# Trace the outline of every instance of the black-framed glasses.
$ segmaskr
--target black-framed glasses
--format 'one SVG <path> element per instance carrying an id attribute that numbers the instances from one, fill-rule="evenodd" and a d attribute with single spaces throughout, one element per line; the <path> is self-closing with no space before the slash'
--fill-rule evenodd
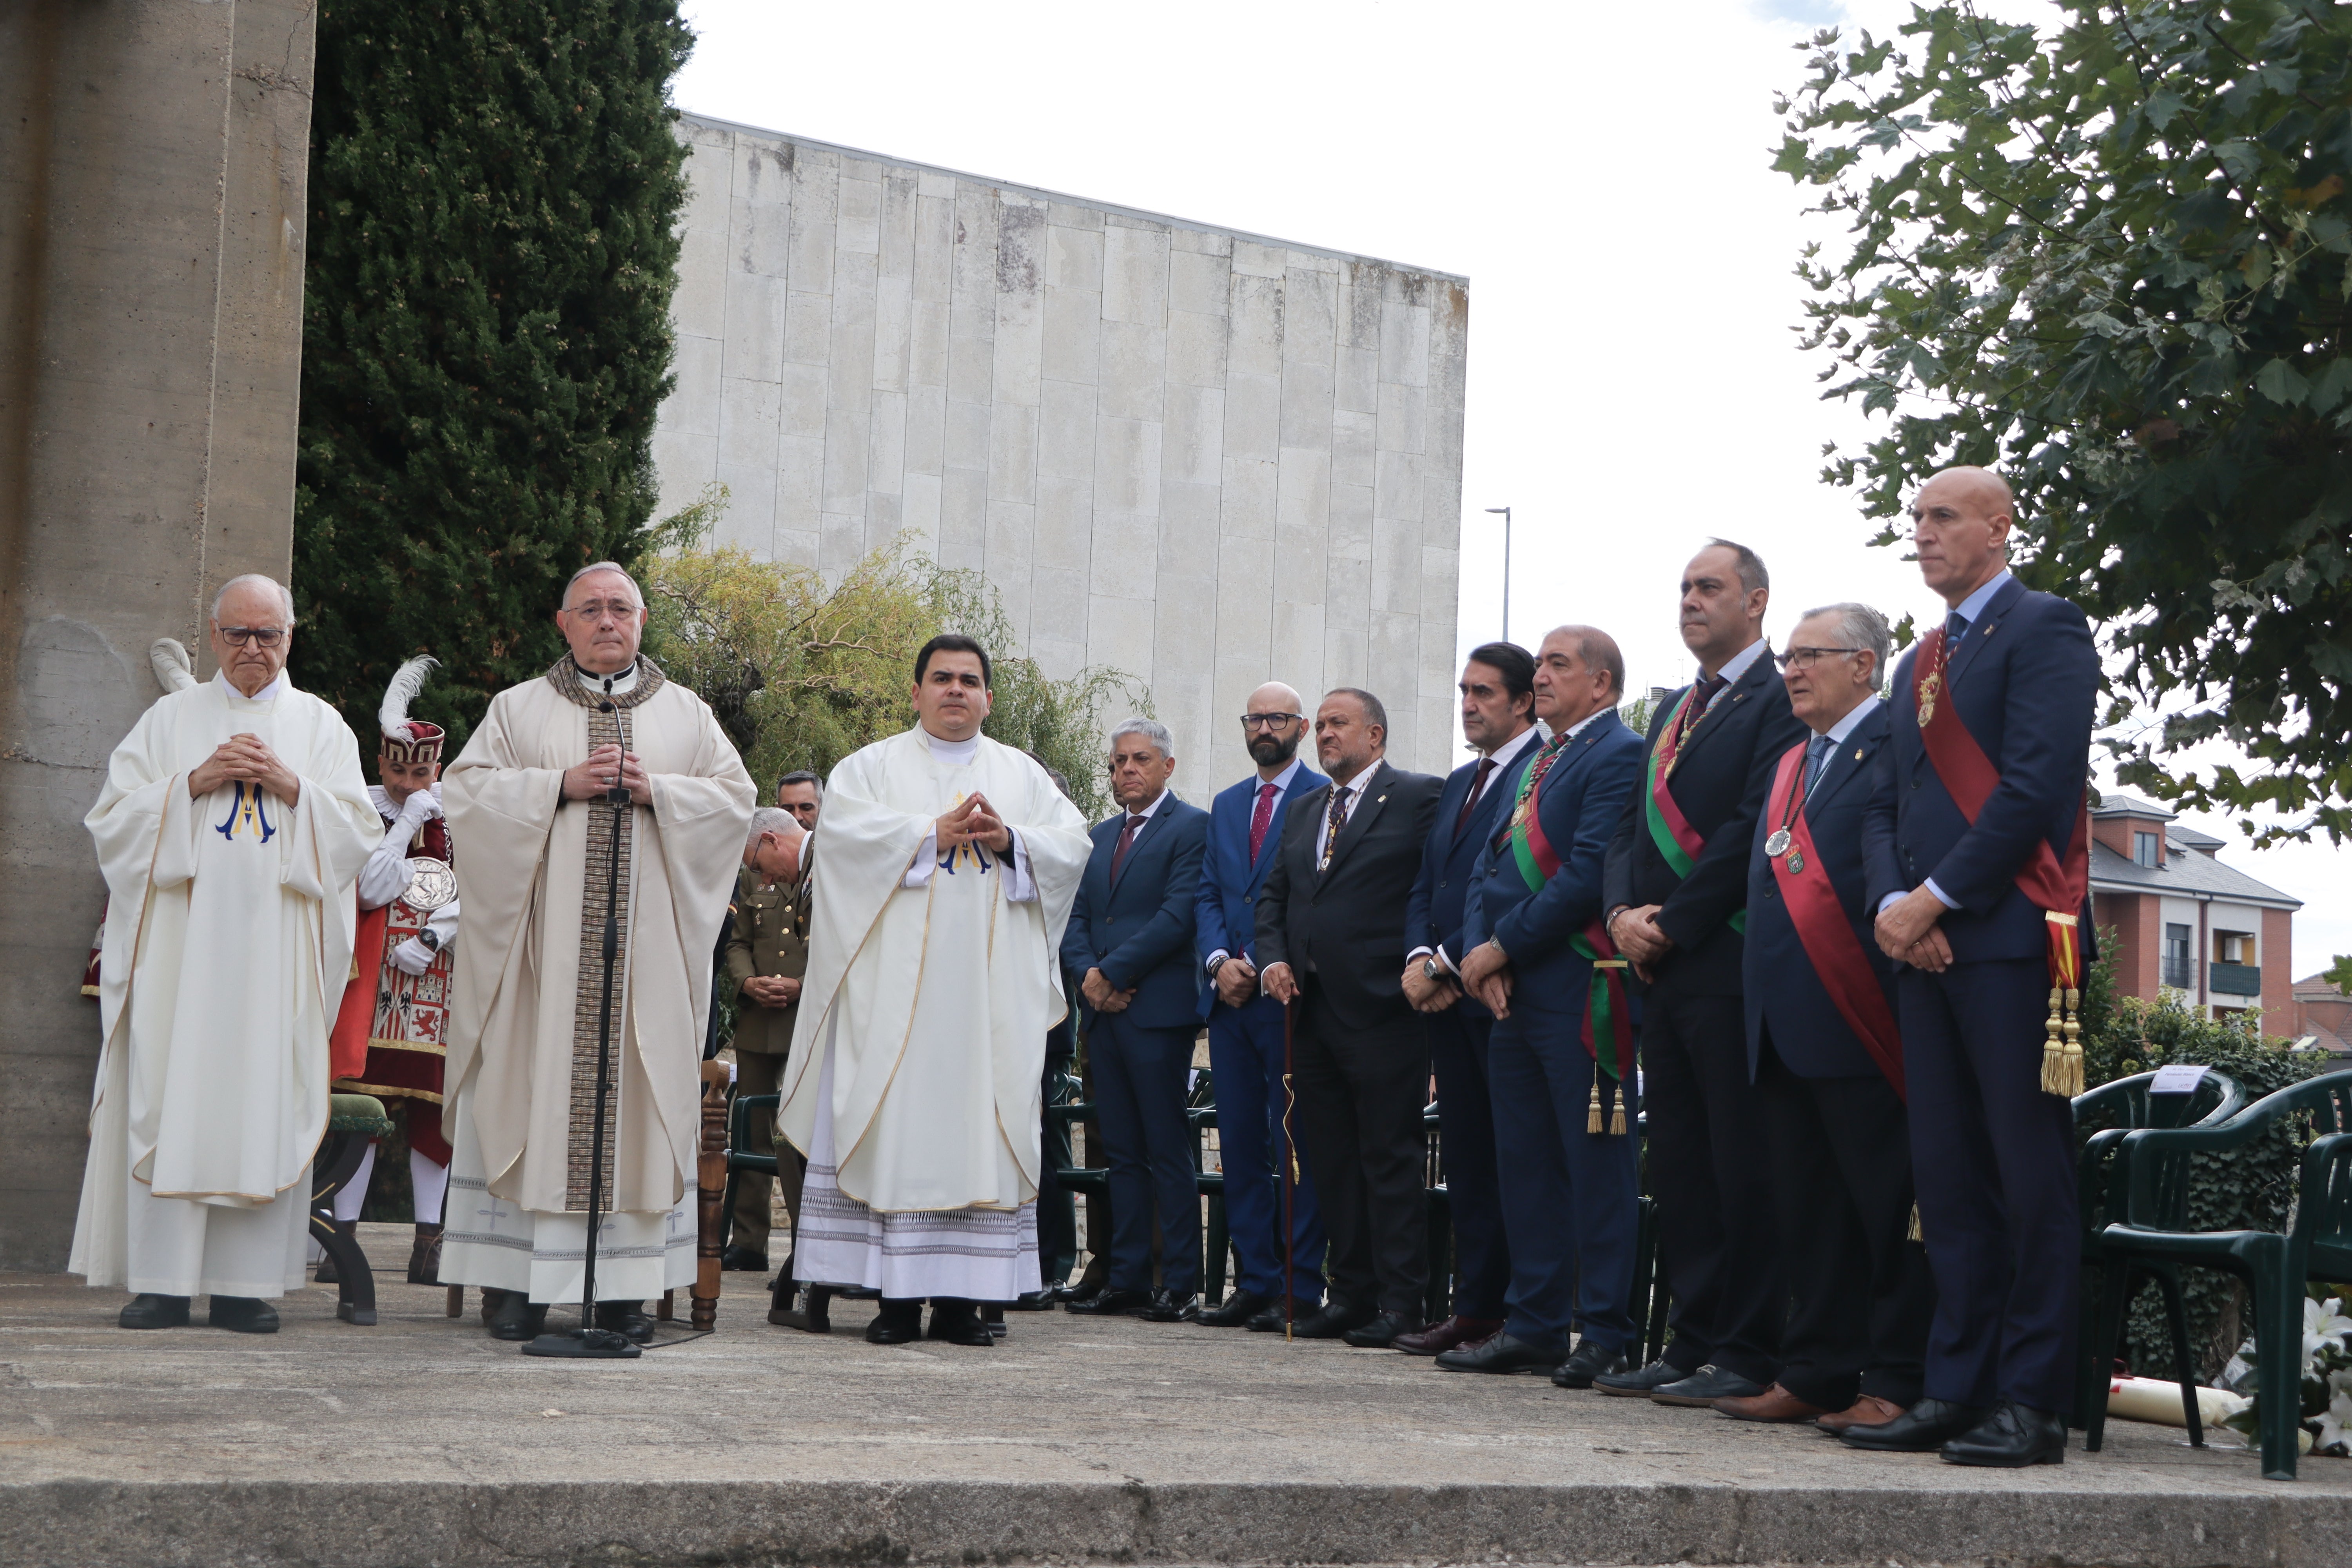
<path id="1" fill-rule="evenodd" d="M 1782 668 L 1804 670 L 1811 668 L 1820 658 L 1830 655 L 1851 656 L 1868 650 L 1859 648 L 1802 647 L 1790 648 L 1786 654 L 1774 654 L 1775 662 Z"/>
<path id="2" fill-rule="evenodd" d="M 1303 721 L 1303 715 L 1297 713 L 1254 713 L 1241 715 L 1241 721 L 1245 730 L 1272 730 L 1288 723 Z"/>
<path id="3" fill-rule="evenodd" d="M 217 628 L 222 636 L 233 646 L 241 647 L 251 642 L 264 648 L 276 647 L 288 634 L 287 628 L 238 626 L 225 626 Z"/>

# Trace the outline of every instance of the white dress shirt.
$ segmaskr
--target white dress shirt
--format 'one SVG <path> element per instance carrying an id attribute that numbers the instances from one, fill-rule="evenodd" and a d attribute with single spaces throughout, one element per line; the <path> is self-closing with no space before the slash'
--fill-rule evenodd
<path id="1" fill-rule="evenodd" d="M 1304 763 L 1295 756 L 1283 770 L 1269 779 L 1262 779 L 1252 786 L 1252 809 L 1253 815 L 1264 784 L 1272 784 L 1277 788 L 1273 802 L 1275 807 L 1280 807 L 1296 786 Z M 1213 971 L 1218 964 L 1232 954 L 1222 947 L 1212 952 L 1203 962 L 1203 971 Z"/>
<path id="2" fill-rule="evenodd" d="M 1496 783 L 1523 752 L 1544 742 L 1544 738 L 1538 727 L 1532 726 L 1496 748 L 1490 755 L 1496 765 L 1488 776 L 1488 788 L 1498 787 Z M 1454 972 L 1454 963 L 1442 944 L 1433 949 L 1426 945 L 1416 947 L 1407 954 L 1407 962 L 1433 953 L 1442 966 L 1450 972 Z M 1599 716 L 1599 710 L 1568 731 L 1571 736 Z"/>

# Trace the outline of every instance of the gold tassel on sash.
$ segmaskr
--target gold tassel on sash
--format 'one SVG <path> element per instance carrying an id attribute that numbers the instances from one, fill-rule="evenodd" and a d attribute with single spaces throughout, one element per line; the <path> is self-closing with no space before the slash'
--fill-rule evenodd
<path id="1" fill-rule="evenodd" d="M 1906 1240 L 1924 1243 L 1924 1235 L 1918 1208 L 1916 1202 L 1911 1208 Z"/>
<path id="2" fill-rule="evenodd" d="M 1601 1135 L 1605 1126 L 1600 1090 L 1601 1074 L 1596 1067 L 1590 1101 L 1587 1129 L 1588 1135 Z"/>
<path id="3" fill-rule="evenodd" d="M 1610 1135 L 1619 1137 L 1626 1136 L 1628 1129 L 1622 1089 L 1619 1086 L 1612 1095 L 1613 1103 L 1610 1126 Z"/>
<path id="4" fill-rule="evenodd" d="M 2043 1092 L 2070 1099 L 2084 1093 L 2085 1085 L 2085 1062 L 2080 1040 L 2079 988 L 2052 988 L 2040 1087 Z"/>

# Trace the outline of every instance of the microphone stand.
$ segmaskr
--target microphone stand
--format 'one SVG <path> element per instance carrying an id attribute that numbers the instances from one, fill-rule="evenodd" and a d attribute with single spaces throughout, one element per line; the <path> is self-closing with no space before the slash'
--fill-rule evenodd
<path id="1" fill-rule="evenodd" d="M 610 1079 L 610 1044 L 613 982 L 618 950 L 618 871 L 622 816 L 632 805 L 632 792 L 616 782 L 604 795 L 613 816 L 607 907 L 603 941 L 603 988 L 600 999 L 599 1033 L 581 1327 L 575 1331 L 543 1332 L 521 1348 L 523 1355 L 571 1359 L 636 1359 L 643 1352 L 622 1333 L 595 1326 L 595 1268 L 604 1195 L 602 1175 Z"/>

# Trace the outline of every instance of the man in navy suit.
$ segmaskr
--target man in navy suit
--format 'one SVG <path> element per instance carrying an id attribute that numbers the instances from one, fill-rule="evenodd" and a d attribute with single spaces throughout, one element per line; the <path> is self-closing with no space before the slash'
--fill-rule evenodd
<path id="1" fill-rule="evenodd" d="M 1591 1126 L 1599 1067 L 1584 1038 L 1607 846 L 1640 770 L 1642 742 L 1616 714 L 1624 679 L 1622 655 L 1612 637 L 1592 627 L 1560 626 L 1544 638 L 1532 680 L 1536 712 L 1553 734 L 1497 783 L 1505 801 L 1473 871 L 1459 969 L 1465 985 L 1496 1016 L 1487 1052 L 1500 1189 L 1511 1267 L 1506 1325 L 1488 1338 L 1439 1354 L 1438 1365 L 1453 1372 L 1549 1371 L 1562 1386 L 1588 1387 L 1596 1374 L 1623 1368 L 1638 1332 L 1630 1311 L 1638 1208 L 1637 1140 L 1621 1128 Z M 1630 1126 L 1631 1074 L 1616 1092 Z M 1571 1356 L 1570 1332 L 1582 1336 Z"/>
<path id="2" fill-rule="evenodd" d="M 1891 757 L 1864 824 L 1865 858 L 1880 948 L 1901 964 L 1898 993 L 1917 1203 L 1938 1299 L 1926 1352 L 1924 1397 L 1905 1416 L 1843 1435 L 1855 1447 L 1938 1451 L 1952 1462 L 2001 1466 L 2063 1462 L 2073 1386 L 2080 1245 L 2070 1101 L 2041 1086 L 2054 937 L 2090 943 L 2089 910 L 2038 904 L 2019 884 L 2039 866 L 2066 883 L 2087 848 L 2079 839 L 2100 665 L 2084 613 L 2062 598 L 2025 589 L 2005 565 L 2012 508 L 2007 484 L 1984 468 L 1957 468 L 1935 475 L 1919 491 L 1911 514 L 1921 575 L 1949 608 L 1945 625 L 1902 661 L 1893 681 Z M 1927 745 L 1939 712 L 1963 727 L 1939 744 L 1978 752 L 1995 781 L 1974 814 L 1964 809 Z"/>
<path id="3" fill-rule="evenodd" d="M 1888 745 L 1889 710 L 1876 693 L 1893 643 L 1885 618 L 1868 605 L 1843 603 L 1810 612 L 1792 630 L 1781 664 L 1792 710 L 1811 736 L 1782 755 L 1751 846 L 1744 963 L 1748 1061 L 1762 1105 L 1779 1215 L 1781 1258 L 1791 1298 L 1778 1380 L 1760 1395 L 1717 1401 L 1717 1412 L 1749 1421 L 1813 1421 L 1829 1432 L 1892 1420 L 1918 1400 L 1933 1289 L 1923 1248 L 1907 1238 L 1913 1189 L 1892 963 L 1877 949 L 1865 885 L 1861 829 Z"/>
<path id="4" fill-rule="evenodd" d="M 1064 1303 L 1072 1312 L 1110 1315 L 1139 1311 L 1149 1321 L 1181 1321 L 1197 1316 L 1201 1252 L 1199 1205 L 1184 1100 L 1198 1024 L 1190 947 L 1196 890 L 1209 823 L 1207 814 L 1178 799 L 1167 787 L 1175 766 L 1171 732 L 1156 721 L 1130 717 L 1113 729 L 1108 766 L 1111 793 L 1122 812 L 1092 828 L 1093 849 L 1064 932 L 1064 968 L 1080 979 L 1096 1104 L 1108 1159 L 1112 1216 L 1109 1270 L 1103 1289 Z M 1155 1217 L 1162 1241 L 1161 1284 L 1152 1288 L 1150 1247 Z"/>
<path id="5" fill-rule="evenodd" d="M 1251 694 L 1242 721 L 1244 740 L 1257 772 L 1215 796 L 1196 901 L 1195 946 L 1200 964 L 1199 1012 L 1208 1026 L 1228 1225 L 1238 1266 L 1234 1289 L 1222 1305 L 1199 1315 L 1202 1325 L 1279 1331 L 1285 1322 L 1282 1170 L 1287 1163 L 1297 1171 L 1289 1245 L 1295 1320 L 1312 1316 L 1322 1301 L 1325 1237 L 1312 1184 L 1283 1131 L 1284 1007 L 1258 990 L 1255 904 L 1280 844 L 1288 805 L 1329 780 L 1297 757 L 1308 728 L 1299 693 L 1281 682 L 1268 682 Z"/>
<path id="6" fill-rule="evenodd" d="M 1604 875 L 1608 933 L 1644 984 L 1641 1052 L 1648 1129 L 1647 1176 L 1654 1203 L 1661 1268 L 1670 1287 L 1672 1340 L 1657 1363 L 1594 1379 L 1599 1392 L 1696 1407 L 1759 1393 L 1776 1378 L 1784 1297 L 1761 1117 L 1748 1071 L 1742 1005 L 1742 934 L 1750 837 L 1774 764 L 1802 736 L 1762 635 L 1769 584 L 1764 564 L 1748 547 L 1716 540 L 1692 558 L 1682 576 L 1679 610 L 1683 640 L 1697 661 L 1699 679 L 1653 716 L 1643 779 L 1618 824 Z"/>
<path id="7" fill-rule="evenodd" d="M 1518 762 L 1542 740 L 1533 725 L 1535 660 L 1524 648 L 1507 642 L 1483 645 L 1468 655 L 1459 683 L 1464 739 L 1481 754 L 1448 777 L 1406 910 L 1404 994 L 1425 1020 L 1442 1121 L 1443 1162 L 1456 1265 L 1448 1319 L 1395 1341 L 1398 1350 L 1433 1356 L 1500 1331 L 1511 1268 L 1499 1197 L 1486 1067 L 1490 1012 L 1461 991 L 1458 970 L 1466 894 L 1478 856 L 1510 806 L 1504 784 Z"/>

